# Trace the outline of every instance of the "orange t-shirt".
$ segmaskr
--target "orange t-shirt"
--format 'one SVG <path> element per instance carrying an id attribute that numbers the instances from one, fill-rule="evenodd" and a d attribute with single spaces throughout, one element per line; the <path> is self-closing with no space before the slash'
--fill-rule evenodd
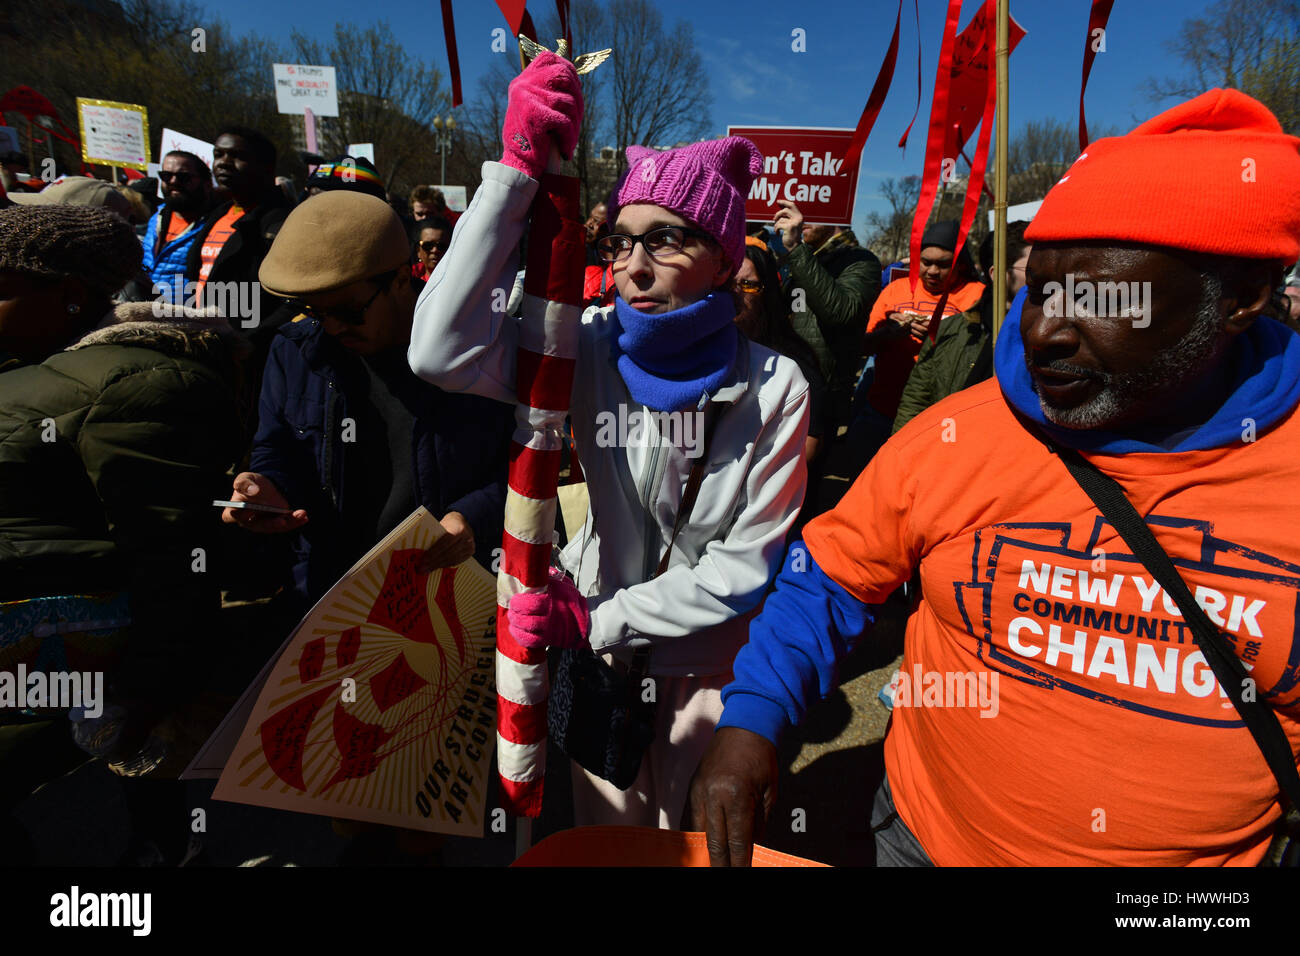
<path id="1" fill-rule="evenodd" d="M 920 351 L 921 343 L 908 335 L 884 344 L 876 353 L 874 379 L 868 393 L 868 401 L 878 412 L 892 420 L 896 414 L 903 390 Z M 890 313 L 898 311 L 922 313 L 932 315 L 940 297 L 929 294 L 919 281 L 913 293 L 909 277 L 905 276 L 889 283 L 878 297 L 871 311 L 867 327 L 868 332 L 875 331 Z M 978 303 L 985 289 L 984 283 L 971 281 L 954 289 L 950 294 L 943 313 L 943 318 L 967 311 Z"/>
<path id="2" fill-rule="evenodd" d="M 196 304 L 202 301 L 204 287 L 215 262 L 225 244 L 233 233 L 235 224 L 247 211 L 235 203 L 221 218 L 214 223 L 211 229 L 203 239 L 200 254 L 201 262 L 195 296 Z"/>
<path id="3" fill-rule="evenodd" d="M 192 224 L 192 220 L 187 220 L 178 212 L 173 210 L 170 215 L 168 228 L 162 244 L 168 243 L 182 235 L 189 230 Z"/>
<path id="4" fill-rule="evenodd" d="M 882 447 L 837 508 L 804 529 L 809 551 L 825 573 L 865 603 L 879 603 L 920 566 L 921 601 L 908 620 L 902 668 L 910 699 L 894 708 L 883 752 L 898 813 L 939 865 L 1255 865 L 1263 856 L 1280 813 L 1276 780 L 1200 652 L 1178 610 L 1056 458 L 1015 420 L 995 380 L 952 395 L 918 416 Z M 1257 679 L 1260 697 L 1274 706 L 1294 752 L 1300 751 L 1300 643 L 1296 639 L 1300 586 L 1300 498 L 1275 491 L 1300 486 L 1300 415 L 1294 410 L 1254 441 L 1203 451 L 1087 455 L 1101 470 L 1115 478 L 1171 556 L 1191 590 Z"/>

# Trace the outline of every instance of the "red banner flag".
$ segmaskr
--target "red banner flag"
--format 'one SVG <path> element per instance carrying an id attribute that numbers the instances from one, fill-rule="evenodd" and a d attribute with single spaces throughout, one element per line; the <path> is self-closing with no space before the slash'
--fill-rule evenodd
<path id="1" fill-rule="evenodd" d="M 920 277 L 916 266 L 919 262 L 921 237 L 934 204 L 943 163 L 942 153 L 947 124 L 947 112 L 951 73 L 952 55 L 962 0 L 950 0 L 943 34 L 934 90 L 931 116 L 921 188 L 910 240 L 910 285 L 914 289 Z"/>
<path id="2" fill-rule="evenodd" d="M 919 262 L 921 238 L 932 208 L 939 177 L 950 174 L 955 167 L 955 156 L 961 153 L 966 141 L 978 122 L 980 133 L 968 180 L 954 253 L 960 252 L 973 222 L 983 187 L 996 102 L 996 20 L 993 0 L 988 0 L 953 44 L 947 88 L 942 90 L 937 78 L 934 110 L 932 114 L 922 198 L 929 201 L 918 209 L 913 225 L 911 253 L 913 263 Z M 927 329 L 927 334 L 934 342 L 947 298 L 946 291 L 941 297 Z M 1026 34 L 1011 20 L 1010 49 Z M 942 136 L 944 146 L 936 171 L 933 148 Z M 919 271 L 913 268 L 909 274 L 913 288 L 919 279 Z M 945 116 L 941 128 L 935 123 L 935 116 Z M 940 93 L 946 97 L 940 112 Z"/>
<path id="3" fill-rule="evenodd" d="M 1114 0 L 1093 0 L 1090 13 L 1088 28 L 1085 44 L 1079 104 L 1079 139 L 1081 153 L 1087 149 L 1088 141 L 1084 105 L 1084 96 L 1095 56 L 1099 49 L 1104 49 L 1104 33 Z"/>
<path id="4" fill-rule="evenodd" d="M 526 16 L 526 0 L 496 0 L 498 6 L 510 27 L 512 36 L 516 36 L 520 34 L 523 21 Z"/>
<path id="5" fill-rule="evenodd" d="M 960 251 L 971 228 L 978 205 L 986 171 L 996 100 L 996 20 L 992 13 L 993 0 L 989 0 L 982 12 L 989 14 L 980 25 L 985 29 L 986 41 L 981 50 L 984 62 L 982 71 L 985 97 L 978 140 L 970 172 L 956 244 L 956 251 Z M 932 319 L 929 331 L 933 342 L 937 334 L 937 322 Z M 979 20 L 978 15 L 971 26 Z M 1017 38 L 1012 41 L 1013 48 Z"/>
<path id="6" fill-rule="evenodd" d="M 906 143 L 918 115 L 922 96 L 922 56 L 920 35 L 919 10 L 916 0 L 914 0 L 914 18 L 917 34 L 917 97 L 913 116 L 907 128 L 902 135 L 898 144 L 899 148 L 905 148 Z"/>
<path id="7" fill-rule="evenodd" d="M 878 116 L 892 80 L 898 53 L 902 5 L 903 0 L 899 0 L 899 5 L 893 35 L 884 60 L 844 157 L 844 167 L 849 170 L 857 170 L 862 151 Z"/>
<path id="8" fill-rule="evenodd" d="M 995 81 L 996 25 L 996 10 L 994 0 L 988 0 L 956 38 L 952 64 L 952 77 L 948 103 L 947 129 L 943 157 L 956 159 L 985 115 L 986 92 Z M 1009 37 L 1008 56 L 1014 51 L 1026 32 L 1013 18 L 1009 18 Z"/>
<path id="9" fill-rule="evenodd" d="M 452 87 L 452 108 L 459 106 L 462 102 L 462 90 L 455 36 L 454 21 L 451 0 L 441 0 L 441 7 L 451 83 Z"/>
<path id="10" fill-rule="evenodd" d="M 556 0 L 557 13 L 562 34 L 569 46 L 571 56 L 577 54 L 573 47 L 573 42 L 570 18 L 570 0 Z"/>

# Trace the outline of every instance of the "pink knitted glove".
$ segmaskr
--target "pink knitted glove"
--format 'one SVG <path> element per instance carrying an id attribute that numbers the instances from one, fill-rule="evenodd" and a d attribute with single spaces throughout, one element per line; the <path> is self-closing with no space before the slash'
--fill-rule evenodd
<path id="1" fill-rule="evenodd" d="M 564 573 L 552 568 L 548 590 L 540 592 L 525 592 L 512 595 L 507 611 L 508 620 L 512 634 L 519 644 L 529 649 L 546 647 L 577 648 L 587 647 L 590 630 L 590 616 L 585 599 Z"/>
<path id="2" fill-rule="evenodd" d="M 534 60 L 509 85 L 508 103 L 503 131 L 504 153 L 501 162 L 514 167 L 537 181 L 546 171 L 551 148 L 557 144 L 562 156 L 569 159 L 577 145 L 584 106 L 580 83 L 573 63 L 546 50 Z"/>

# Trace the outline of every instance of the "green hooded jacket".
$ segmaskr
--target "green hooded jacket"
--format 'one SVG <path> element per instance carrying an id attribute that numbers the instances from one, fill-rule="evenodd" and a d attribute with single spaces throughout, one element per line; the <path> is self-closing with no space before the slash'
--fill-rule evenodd
<path id="1" fill-rule="evenodd" d="M 861 355 L 861 340 L 872 307 L 881 290 L 882 271 L 880 262 L 871 252 L 860 247 L 851 231 L 846 230 L 828 239 L 815 253 L 800 241 L 785 260 L 790 269 L 788 290 L 802 289 L 805 294 L 804 309 L 794 308 L 791 319 L 796 332 L 812 347 L 832 395 L 851 395 Z"/>
<path id="2" fill-rule="evenodd" d="M 219 516 L 210 502 L 228 488 L 227 469 L 239 457 L 241 431 L 236 408 L 237 358 L 248 351 L 222 319 L 158 320 L 151 315 L 152 302 L 118 306 L 99 328 L 43 362 L 0 372 L 0 602 L 47 596 L 126 592 L 133 622 L 127 656 L 155 662 L 136 670 L 141 689 L 152 694 L 163 675 L 156 662 L 173 655 L 166 647 L 190 636 L 196 620 L 216 611 L 218 594 L 204 570 Z"/>
<path id="3" fill-rule="evenodd" d="M 923 343 L 915 366 L 910 374 L 902 395 L 891 433 L 897 433 L 905 424 L 922 411 L 946 397 L 992 376 L 992 351 L 993 339 L 990 322 L 986 321 L 984 303 L 989 298 L 987 293 L 975 308 L 946 318 L 941 322 L 934 342 L 927 340 Z"/>

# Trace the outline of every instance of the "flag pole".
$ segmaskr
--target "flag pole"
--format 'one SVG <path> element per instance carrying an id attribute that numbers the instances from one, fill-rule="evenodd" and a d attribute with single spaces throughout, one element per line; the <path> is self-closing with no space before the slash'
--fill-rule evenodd
<path id="1" fill-rule="evenodd" d="M 1006 252 L 1008 168 L 1009 50 L 1009 0 L 996 0 L 996 98 L 995 131 L 996 138 L 995 167 L 994 225 L 995 233 L 992 291 L 993 295 L 993 331 L 996 338 L 1006 314 L 1005 281 L 1007 267 Z"/>
<path id="2" fill-rule="evenodd" d="M 318 148 L 316 118 L 310 107 L 304 107 L 304 138 L 307 151 L 314 154 L 318 152 Z"/>
<path id="3" fill-rule="evenodd" d="M 525 816 L 515 818 L 516 831 L 515 860 L 524 855 L 532 847 L 532 828 L 533 818 Z"/>

